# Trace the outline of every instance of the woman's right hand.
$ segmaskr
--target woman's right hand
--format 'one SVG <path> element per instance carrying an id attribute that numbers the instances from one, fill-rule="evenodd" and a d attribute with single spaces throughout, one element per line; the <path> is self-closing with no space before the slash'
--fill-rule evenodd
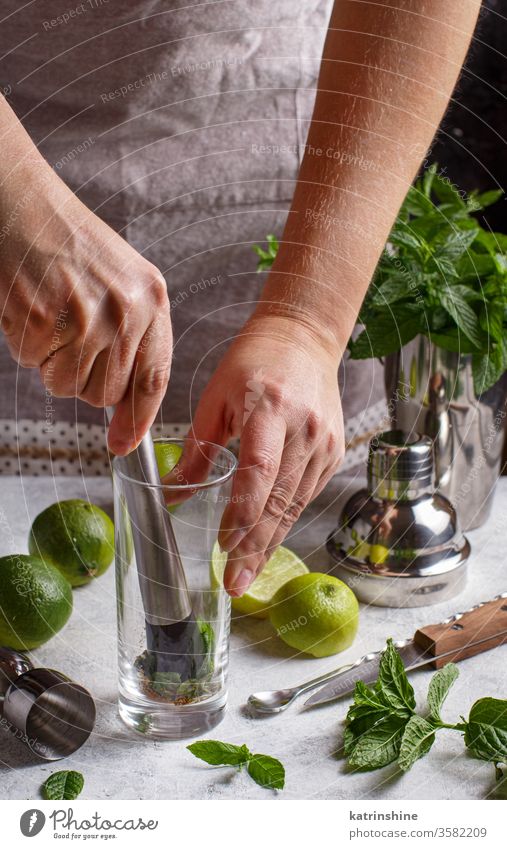
<path id="1" fill-rule="evenodd" d="M 96 407 L 117 406 L 108 435 L 109 448 L 116 454 L 124 455 L 136 446 L 152 424 L 165 392 L 170 372 L 172 341 L 169 305 L 165 281 L 161 273 L 99 218 L 82 204 L 43 160 L 37 155 L 22 163 L 0 187 L 0 300 L 1 324 L 11 355 L 24 367 L 38 368 L 48 392 L 57 397 L 78 397 Z"/>

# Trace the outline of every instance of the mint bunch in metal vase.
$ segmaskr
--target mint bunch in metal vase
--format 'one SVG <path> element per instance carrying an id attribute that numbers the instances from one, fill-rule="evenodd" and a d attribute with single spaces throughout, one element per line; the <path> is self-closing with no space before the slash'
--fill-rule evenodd
<path id="1" fill-rule="evenodd" d="M 407 432 L 415 431 L 430 436 L 434 442 L 435 484 L 456 507 L 463 531 L 481 525 L 488 516 L 501 459 L 504 432 L 507 358 L 507 236 L 483 228 L 476 217 L 478 212 L 501 199 L 502 190 L 466 194 L 451 183 L 434 163 L 410 189 L 397 217 L 359 315 L 362 331 L 348 343 L 352 359 L 385 358 L 385 385 L 392 427 Z M 275 258 L 278 244 L 274 236 L 267 236 L 268 250 L 256 247 L 260 272 L 268 269 Z"/>
<path id="2" fill-rule="evenodd" d="M 499 200 L 502 191 L 473 192 L 466 197 L 438 172 L 434 163 L 410 189 L 393 228 L 358 318 L 364 329 L 349 345 L 351 358 L 385 357 L 385 385 L 393 427 L 428 434 L 434 442 L 436 486 L 455 505 L 464 530 L 477 527 L 487 518 L 500 465 L 504 431 L 507 357 L 507 236 L 483 229 L 475 216 L 478 211 Z"/>

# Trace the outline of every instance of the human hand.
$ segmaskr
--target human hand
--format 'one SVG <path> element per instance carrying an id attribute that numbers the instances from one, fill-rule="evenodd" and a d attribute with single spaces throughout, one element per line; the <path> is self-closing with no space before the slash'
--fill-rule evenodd
<path id="1" fill-rule="evenodd" d="M 44 162 L 21 168 L 19 178 L 9 180 L 8 192 L 0 192 L 0 211 L 19 210 L 7 234 L 3 233 L 0 245 L 0 297 L 1 323 L 11 355 L 23 366 L 37 368 L 48 391 L 55 397 L 78 397 L 96 407 L 117 405 L 108 436 L 109 448 L 121 456 L 137 445 L 152 423 L 162 400 L 169 378 L 172 342 L 169 306 L 165 282 L 161 273 L 101 220 L 83 205 Z M 15 204 L 34 183 L 38 186 L 36 203 Z"/>
<path id="2" fill-rule="evenodd" d="M 305 507 L 324 487 L 338 467 L 344 452 L 343 420 L 337 378 L 340 353 L 316 331 L 297 320 L 269 315 L 254 315 L 229 349 L 202 395 L 192 424 L 192 436 L 224 445 L 231 437 L 240 436 L 239 466 L 235 476 L 231 499 L 224 512 L 219 537 L 219 545 L 230 554 L 223 582 L 230 595 L 241 596 L 253 581 L 276 546 L 280 544 Z"/>

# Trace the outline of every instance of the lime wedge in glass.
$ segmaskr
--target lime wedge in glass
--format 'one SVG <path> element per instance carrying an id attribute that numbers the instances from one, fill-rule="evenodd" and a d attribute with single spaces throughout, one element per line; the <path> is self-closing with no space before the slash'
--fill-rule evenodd
<path id="1" fill-rule="evenodd" d="M 158 470 L 161 480 L 172 471 L 178 462 L 183 452 L 183 446 L 177 443 L 165 442 L 158 442 L 154 440 L 154 447 Z M 177 503 L 167 507 L 168 511 L 172 513 L 178 508 L 179 504 Z"/>
<path id="2" fill-rule="evenodd" d="M 154 447 L 157 464 L 160 477 L 162 478 L 172 471 L 178 462 L 183 452 L 183 448 L 179 443 L 163 442 L 159 442 L 155 440 L 154 443 Z"/>

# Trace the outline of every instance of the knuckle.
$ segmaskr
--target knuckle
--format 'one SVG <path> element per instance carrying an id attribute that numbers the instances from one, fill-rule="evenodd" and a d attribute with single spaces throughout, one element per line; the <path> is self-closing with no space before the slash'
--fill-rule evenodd
<path id="1" fill-rule="evenodd" d="M 285 405 L 287 399 L 286 397 L 286 393 L 283 386 L 278 383 L 271 383 L 266 387 L 265 400 L 276 410 L 281 410 Z"/>
<path id="2" fill-rule="evenodd" d="M 333 458 L 333 462 L 338 465 L 341 463 L 345 455 L 345 448 L 343 436 L 342 434 L 331 433 L 328 437 L 327 446 L 329 455 Z"/>
<path id="3" fill-rule="evenodd" d="M 116 370 L 120 374 L 125 374 L 127 371 L 130 372 L 133 358 L 132 341 L 130 337 L 121 335 L 115 340 L 113 350 L 111 357 L 111 368 Z"/>
<path id="4" fill-rule="evenodd" d="M 25 319 L 27 332 L 36 329 L 40 333 L 41 326 L 45 328 L 51 325 L 52 312 L 49 308 L 49 305 L 41 300 L 35 299 L 27 307 L 26 315 Z"/>
<path id="5" fill-rule="evenodd" d="M 276 520 L 283 526 L 290 527 L 300 516 L 304 507 L 303 501 L 297 496 L 291 499 L 289 494 L 285 491 L 278 488 L 274 488 L 269 496 L 264 509 L 264 513 L 271 518 Z"/>
<path id="6" fill-rule="evenodd" d="M 326 450 L 329 455 L 333 455 L 337 453 L 339 449 L 338 448 L 338 441 L 337 437 L 333 432 L 328 435 L 327 441 Z"/>
<path id="7" fill-rule="evenodd" d="M 165 279 L 161 273 L 157 271 L 151 278 L 149 286 L 152 299 L 154 301 L 155 305 L 160 307 L 167 303 L 168 303 L 167 288 Z"/>
<path id="8" fill-rule="evenodd" d="M 317 440 L 321 432 L 323 425 L 323 419 L 318 413 L 312 410 L 308 412 L 305 418 L 305 426 L 306 436 L 308 440 L 313 442 Z"/>
<path id="9" fill-rule="evenodd" d="M 169 369 L 165 366 L 155 366 L 144 371 L 140 376 L 138 380 L 137 387 L 139 392 L 144 395 L 149 396 L 159 395 L 160 393 L 164 392 L 168 382 L 169 376 Z"/>
<path id="10" fill-rule="evenodd" d="M 266 502 L 264 509 L 264 513 L 270 517 L 275 519 L 280 520 L 290 505 L 290 497 L 285 491 L 279 488 L 273 488 Z"/>
<path id="11" fill-rule="evenodd" d="M 128 289 L 123 290 L 118 290 L 115 295 L 116 304 L 119 310 L 119 314 L 122 318 L 130 313 L 132 309 L 136 306 L 138 299 L 136 293 Z"/>
<path id="12" fill-rule="evenodd" d="M 273 457 L 260 451 L 254 451 L 256 452 L 250 453 L 245 463 L 246 468 L 251 469 L 259 476 L 264 479 L 270 480 L 276 473 L 278 466 Z"/>
<path id="13" fill-rule="evenodd" d="M 139 290 L 139 286 L 127 285 L 116 285 L 109 290 L 107 302 L 109 323 L 113 328 L 120 326 L 126 330 L 130 330 L 131 323 L 135 321 L 137 308 L 142 299 L 142 294 Z"/>
<path id="14" fill-rule="evenodd" d="M 254 512 L 243 507 L 242 509 L 236 510 L 235 517 L 235 525 L 240 528 L 245 529 L 247 534 L 255 527 L 255 521 L 257 517 Z"/>

